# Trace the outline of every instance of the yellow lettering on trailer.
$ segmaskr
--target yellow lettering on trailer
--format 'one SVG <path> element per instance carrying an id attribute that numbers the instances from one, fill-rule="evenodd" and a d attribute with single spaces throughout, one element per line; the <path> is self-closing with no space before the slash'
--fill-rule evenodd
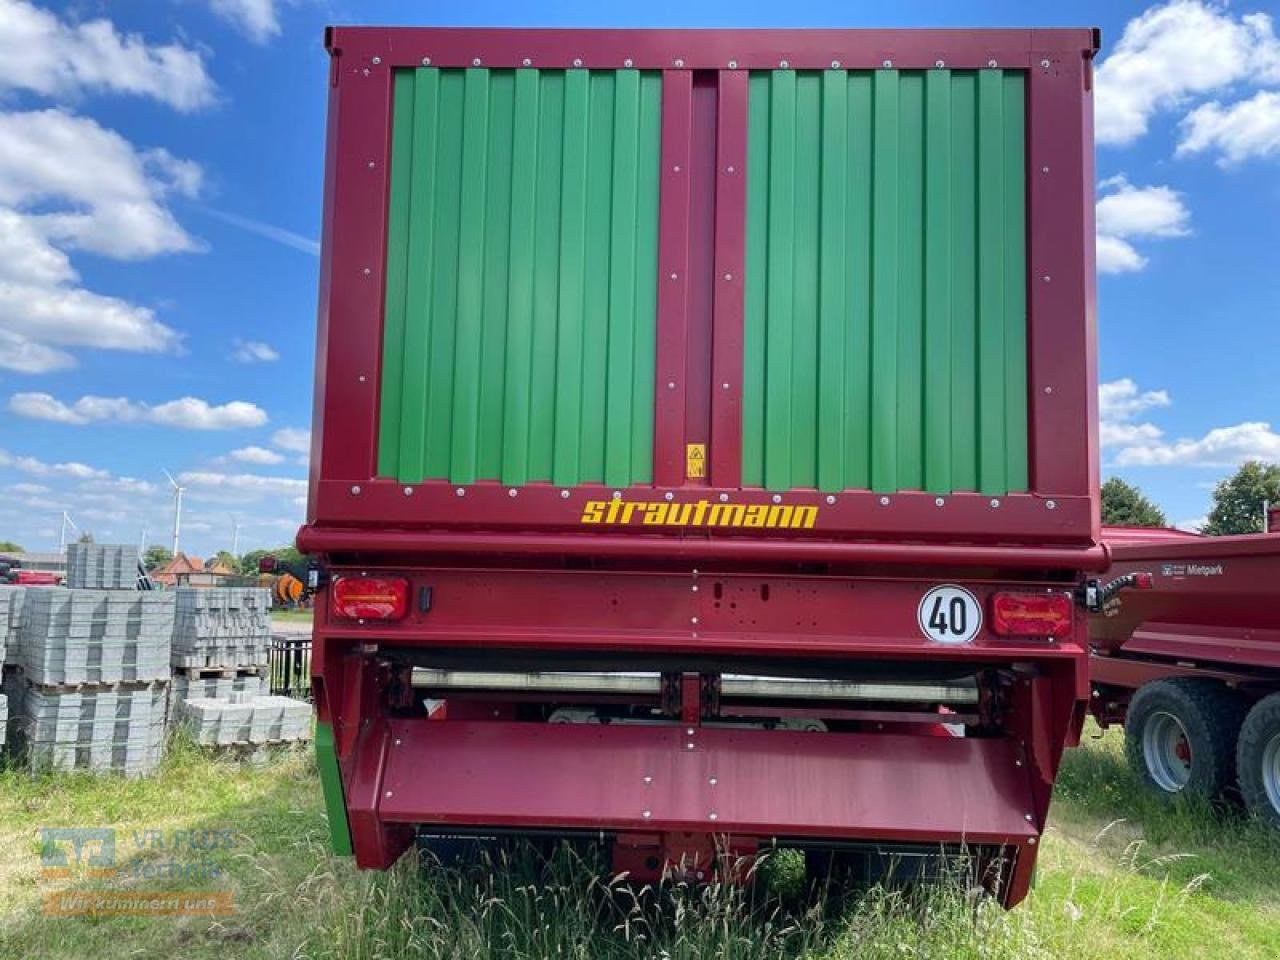
<path id="1" fill-rule="evenodd" d="M 710 501 L 703 499 L 690 503 L 679 503 L 660 501 L 629 501 L 615 499 L 608 501 L 591 500 L 584 503 L 579 523 L 626 526 L 636 522 L 642 525 L 694 528 L 812 529 L 816 526 L 819 510 L 818 506 L 749 504 Z"/>

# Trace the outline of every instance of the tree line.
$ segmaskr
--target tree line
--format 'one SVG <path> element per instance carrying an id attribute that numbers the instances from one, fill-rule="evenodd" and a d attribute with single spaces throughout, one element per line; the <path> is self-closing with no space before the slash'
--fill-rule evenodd
<path id="1" fill-rule="evenodd" d="M 1216 483 L 1212 495 L 1212 506 L 1199 532 L 1214 536 L 1265 532 L 1264 510 L 1267 505 L 1280 505 L 1280 464 L 1269 464 L 1258 461 L 1247 461 L 1233 474 Z M 1107 525 L 1153 527 L 1170 526 L 1163 511 L 1135 486 L 1118 477 L 1111 477 L 1102 486 L 1102 522 Z"/>

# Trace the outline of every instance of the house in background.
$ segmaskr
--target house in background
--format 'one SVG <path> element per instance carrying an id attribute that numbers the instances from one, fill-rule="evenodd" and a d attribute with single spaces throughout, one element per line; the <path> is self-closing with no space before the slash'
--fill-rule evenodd
<path id="1" fill-rule="evenodd" d="M 238 572 L 220 560 L 215 560 L 208 564 L 197 557 L 188 556 L 181 551 L 167 563 L 150 573 L 150 580 L 169 589 L 180 586 L 209 587 L 232 585 L 234 580 L 240 577 Z"/>

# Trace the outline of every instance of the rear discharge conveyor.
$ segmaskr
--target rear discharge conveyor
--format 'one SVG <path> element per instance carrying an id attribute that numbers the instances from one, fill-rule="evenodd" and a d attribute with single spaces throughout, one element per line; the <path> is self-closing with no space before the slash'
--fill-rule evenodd
<path id="1" fill-rule="evenodd" d="M 1026 895 L 1062 749 L 1077 738 L 1089 697 L 1083 584 L 1107 562 L 1099 541 L 1095 407 L 1091 63 L 1098 41 L 1092 30 L 874 31 L 603 31 L 333 28 L 327 34 L 331 73 L 316 403 L 308 517 L 297 544 L 316 559 L 315 681 L 320 761 L 335 846 L 366 868 L 387 868 L 421 836 L 595 837 L 635 879 L 713 876 L 727 860 L 779 846 L 804 848 L 815 867 L 926 877 L 959 859 L 1009 906 Z"/>

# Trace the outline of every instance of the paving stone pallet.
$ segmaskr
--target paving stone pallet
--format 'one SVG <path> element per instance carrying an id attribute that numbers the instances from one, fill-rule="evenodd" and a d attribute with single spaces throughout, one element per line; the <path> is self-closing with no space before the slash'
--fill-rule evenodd
<path id="1" fill-rule="evenodd" d="M 168 691 L 165 683 L 122 685 L 112 688 L 91 688 L 75 691 L 49 689 L 22 679 L 21 707 L 13 727 L 17 748 L 26 753 L 33 766 L 119 772 L 137 777 L 154 771 L 161 757 L 165 734 L 165 712 Z"/>
<path id="2" fill-rule="evenodd" d="M 19 636 L 26 589 L 20 586 L 0 585 L 0 663 L 16 665 L 19 647 Z"/>
<path id="3" fill-rule="evenodd" d="M 89 544 L 74 543 L 67 546 L 66 563 L 66 583 L 69 588 L 79 589 L 136 590 L 139 558 L 137 546 L 132 545 Z"/>
<path id="4" fill-rule="evenodd" d="M 194 698 L 177 703 L 174 710 L 174 721 L 188 726 L 197 743 L 204 745 L 264 744 L 278 742 L 292 742 L 311 738 L 312 710 L 308 703 L 281 696 L 260 696 L 234 695 L 226 699 Z"/>
<path id="5" fill-rule="evenodd" d="M 176 592 L 177 600 L 171 651 L 171 663 L 175 667 L 190 671 L 222 667 L 235 669 L 266 664 L 270 658 L 270 591 L 259 588 L 179 588 Z"/>
<path id="6" fill-rule="evenodd" d="M 30 681 L 43 685 L 69 686 L 168 680 L 170 652 L 175 601 L 171 593 L 51 588 L 30 591 L 23 606 L 19 661 Z"/>

